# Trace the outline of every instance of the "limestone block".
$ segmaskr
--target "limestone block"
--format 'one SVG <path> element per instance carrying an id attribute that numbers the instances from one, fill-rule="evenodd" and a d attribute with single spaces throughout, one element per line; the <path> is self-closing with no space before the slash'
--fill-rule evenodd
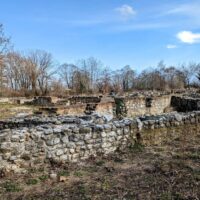
<path id="1" fill-rule="evenodd" d="M 85 134 L 84 136 L 84 140 L 88 140 L 92 138 L 92 134 L 91 133 L 89 134 Z"/>
<path id="2" fill-rule="evenodd" d="M 51 139 L 52 140 L 47 140 L 46 143 L 47 145 L 52 146 L 60 143 L 60 138 L 56 138 L 58 137 Z"/>
<path id="3" fill-rule="evenodd" d="M 69 142 L 68 136 L 65 136 L 61 138 L 61 141 L 66 144 Z"/>
<path id="4" fill-rule="evenodd" d="M 11 142 L 19 142 L 20 140 L 20 136 L 18 135 L 12 135 L 11 138 Z"/>
<path id="5" fill-rule="evenodd" d="M 67 161 L 68 159 L 68 155 L 61 155 L 60 158 L 60 160 Z"/>
<path id="6" fill-rule="evenodd" d="M 75 153 L 75 149 L 71 148 L 70 150 L 69 148 L 69 152 L 72 154 L 73 154 Z"/>
<path id="7" fill-rule="evenodd" d="M 101 137 L 105 138 L 107 135 L 105 132 L 101 132 Z"/>
<path id="8" fill-rule="evenodd" d="M 82 127 L 79 129 L 79 133 L 82 134 L 90 133 L 91 132 L 91 128 L 89 127 Z"/>
<path id="9" fill-rule="evenodd" d="M 60 149 L 56 151 L 56 155 L 59 156 L 63 155 L 64 153 L 65 152 L 61 149 Z"/>

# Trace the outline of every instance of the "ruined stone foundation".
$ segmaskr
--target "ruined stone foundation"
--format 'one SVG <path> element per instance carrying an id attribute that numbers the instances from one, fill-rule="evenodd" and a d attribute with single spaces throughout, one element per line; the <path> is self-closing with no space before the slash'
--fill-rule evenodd
<path id="1" fill-rule="evenodd" d="M 176 135 L 182 132 L 177 129 L 187 130 L 189 135 L 192 130 L 195 134 L 199 134 L 200 114 L 199 110 L 194 112 L 179 114 L 180 113 L 163 114 L 158 116 L 140 117 L 134 119 L 126 118 L 122 120 L 115 120 L 108 122 L 104 117 L 100 117 L 96 115 L 75 117 L 65 116 L 53 116 L 49 117 L 39 116 L 35 116 L 23 118 L 16 118 L 3 121 L 0 122 L 0 168 L 16 172 L 24 172 L 28 167 L 50 162 L 60 162 L 64 163 L 69 162 L 79 162 L 88 158 L 91 156 L 96 156 L 99 154 L 108 154 L 113 152 L 117 149 L 126 147 L 130 141 L 132 142 L 140 142 L 146 145 L 155 144 L 153 145 L 158 145 L 162 143 L 163 138 L 176 138 Z M 187 129 L 188 126 L 197 127 L 194 129 Z"/>

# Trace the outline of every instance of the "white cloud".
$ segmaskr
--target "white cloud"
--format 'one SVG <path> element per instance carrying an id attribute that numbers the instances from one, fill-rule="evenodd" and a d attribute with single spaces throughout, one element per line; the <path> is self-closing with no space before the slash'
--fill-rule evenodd
<path id="1" fill-rule="evenodd" d="M 178 33 L 177 36 L 177 37 L 181 42 L 190 44 L 199 43 L 200 41 L 200 33 L 193 33 L 189 31 L 182 31 Z"/>
<path id="2" fill-rule="evenodd" d="M 169 44 L 165 47 L 168 49 L 174 49 L 178 47 L 175 45 Z"/>
<path id="3" fill-rule="evenodd" d="M 136 12 L 132 6 L 124 4 L 123 6 L 122 4 L 122 6 L 115 9 L 124 19 L 128 19 L 132 17 L 136 14 Z"/>

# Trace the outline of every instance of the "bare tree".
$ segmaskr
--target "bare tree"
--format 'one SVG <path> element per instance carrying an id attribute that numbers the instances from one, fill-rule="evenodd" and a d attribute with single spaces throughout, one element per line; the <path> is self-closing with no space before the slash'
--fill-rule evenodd
<path id="1" fill-rule="evenodd" d="M 53 63 L 52 56 L 51 54 L 44 51 L 38 50 L 35 51 L 30 53 L 29 57 L 28 58 L 30 63 L 31 69 L 31 73 L 30 73 L 32 81 L 32 86 L 33 92 L 34 90 L 37 95 L 36 88 L 38 84 L 38 87 L 40 95 L 47 95 L 49 91 L 49 83 L 52 77 L 52 76 L 55 72 L 56 71 L 52 71 L 53 67 Z"/>
<path id="2" fill-rule="evenodd" d="M 99 77 L 102 65 L 101 61 L 98 60 L 93 57 L 91 57 L 87 59 L 87 64 L 89 69 L 90 79 L 90 89 L 95 90 L 96 88 L 96 81 Z"/>
<path id="3" fill-rule="evenodd" d="M 5 73 L 7 78 L 8 84 L 11 90 L 20 92 L 22 96 L 23 95 L 47 95 L 50 90 L 50 83 L 52 76 L 55 73 L 52 71 L 53 67 L 53 63 L 52 59 L 51 54 L 48 53 L 44 51 L 40 51 L 39 50 L 32 52 L 27 56 L 22 54 L 18 52 L 10 52 L 6 55 L 5 64 Z"/>
<path id="4" fill-rule="evenodd" d="M 3 87 L 4 87 L 5 79 L 6 79 L 4 73 L 5 70 L 4 65 L 4 53 L 7 52 L 10 42 L 10 40 L 7 36 L 6 38 L 4 31 L 3 26 L 4 25 L 0 24 L 0 96 L 2 95 Z"/>
<path id="5" fill-rule="evenodd" d="M 89 82 L 90 80 L 89 73 L 86 73 L 86 71 L 78 69 L 74 71 L 73 76 L 73 81 L 72 86 L 73 84 L 73 90 L 77 92 L 75 93 L 87 93 L 89 88 Z"/>
<path id="6" fill-rule="evenodd" d="M 157 68 L 153 68 L 148 70 L 144 70 L 142 73 L 141 72 L 137 78 L 136 85 L 138 89 L 142 89 L 159 90 L 163 90 L 172 89 L 170 90 L 184 88 L 184 84 L 185 78 L 184 73 L 179 69 L 173 66 L 169 67 L 166 67 L 162 60 L 158 65 Z"/>
<path id="7" fill-rule="evenodd" d="M 195 77 L 195 74 L 199 71 L 200 67 L 200 64 L 197 64 L 192 62 L 188 64 L 189 65 L 184 64 L 183 63 L 180 70 L 182 71 L 184 79 L 185 87 L 190 87 L 191 82 L 193 77 Z"/>
<path id="8" fill-rule="evenodd" d="M 183 79 L 184 77 L 182 72 L 173 66 L 169 67 L 168 67 L 164 69 L 164 74 L 166 82 L 167 83 L 169 88 L 172 89 L 179 89 L 184 87 L 184 79 Z"/>
<path id="9" fill-rule="evenodd" d="M 72 85 L 74 81 L 73 78 L 74 80 L 74 72 L 78 70 L 78 67 L 73 64 L 69 64 L 66 63 L 62 64 L 59 68 L 58 73 L 61 78 L 61 79 L 64 83 L 66 85 L 67 89 L 72 89 L 73 87 L 73 85 Z"/>
<path id="10" fill-rule="evenodd" d="M 96 89 L 96 82 L 100 75 L 101 71 L 101 69 L 103 65 L 101 61 L 93 57 L 91 57 L 87 59 L 82 59 L 77 62 L 77 67 L 78 65 L 79 69 L 81 69 L 84 74 L 85 72 L 85 76 L 89 75 L 89 82 L 87 86 L 87 89 L 91 91 L 95 91 Z"/>
<path id="11" fill-rule="evenodd" d="M 60 97 L 66 96 L 66 91 L 64 86 L 63 85 L 61 80 L 53 80 L 51 83 L 51 95 L 55 96 Z"/>
<path id="12" fill-rule="evenodd" d="M 122 79 L 122 75 L 121 70 L 117 70 L 112 72 L 112 78 L 111 76 L 112 80 L 112 86 L 114 91 L 117 92 L 123 92 L 123 86 L 122 82 L 123 83 Z"/>
<path id="13" fill-rule="evenodd" d="M 8 49 L 10 42 L 10 38 L 6 37 L 4 31 L 3 26 L 4 25 L 0 24 L 0 55 L 4 54 Z"/>
<path id="14" fill-rule="evenodd" d="M 122 73 L 122 81 L 123 91 L 128 91 L 133 88 L 134 83 L 135 73 L 128 64 L 126 67 L 125 65 L 124 69 L 123 67 L 121 71 Z"/>
<path id="15" fill-rule="evenodd" d="M 107 66 L 102 72 L 100 77 L 97 81 L 97 86 L 99 90 L 99 92 L 103 93 L 106 94 L 104 93 L 109 93 L 112 89 L 112 83 L 111 85 L 112 80 L 111 73 L 110 69 Z"/>
<path id="16" fill-rule="evenodd" d="M 11 90 L 20 92 L 22 96 L 23 95 L 29 95 L 31 88 L 31 83 L 30 74 L 29 63 L 26 57 L 22 55 L 18 52 L 10 52 L 6 55 L 5 60 L 5 74 L 7 78 L 7 83 Z"/>

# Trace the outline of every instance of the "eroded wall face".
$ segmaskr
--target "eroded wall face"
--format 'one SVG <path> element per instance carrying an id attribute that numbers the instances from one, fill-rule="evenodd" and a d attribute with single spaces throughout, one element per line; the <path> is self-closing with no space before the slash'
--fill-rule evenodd
<path id="1" fill-rule="evenodd" d="M 166 108 L 170 107 L 171 101 L 171 96 L 164 96 L 160 97 L 153 97 L 151 102 L 151 105 L 148 105 L 147 99 L 143 97 L 129 98 L 125 99 L 125 103 L 127 110 L 127 115 L 128 117 L 132 117 L 144 115 L 146 114 L 155 115 L 164 113 Z"/>
<path id="2" fill-rule="evenodd" d="M 101 115 L 109 115 L 113 117 L 114 115 L 114 103 L 110 102 L 106 103 L 105 101 L 105 103 L 101 103 L 97 105 L 96 110 L 95 109 L 96 113 L 97 113 Z"/>
<path id="3" fill-rule="evenodd" d="M 156 129 L 147 129 L 140 132 L 141 136 L 141 143 L 145 146 L 150 146 L 154 145 L 158 146 L 162 146 L 163 144 L 170 143 L 177 140 L 182 141 L 190 140 L 190 138 L 195 138 L 195 136 L 199 135 L 200 137 L 200 124 L 193 124 L 189 123 L 186 125 L 184 125 L 172 127 L 167 127 Z"/>
<path id="4" fill-rule="evenodd" d="M 84 114 L 86 109 L 86 104 L 82 104 L 78 105 L 72 105 L 61 108 L 63 107 L 60 108 L 57 108 L 57 113 L 63 115 L 63 114 L 66 115 L 72 115 L 79 116 Z"/>
<path id="5" fill-rule="evenodd" d="M 200 110 L 200 99 L 198 98 L 191 98 L 179 96 L 172 96 L 171 102 L 171 106 L 175 108 L 178 112 L 188 112 L 196 110 Z"/>

